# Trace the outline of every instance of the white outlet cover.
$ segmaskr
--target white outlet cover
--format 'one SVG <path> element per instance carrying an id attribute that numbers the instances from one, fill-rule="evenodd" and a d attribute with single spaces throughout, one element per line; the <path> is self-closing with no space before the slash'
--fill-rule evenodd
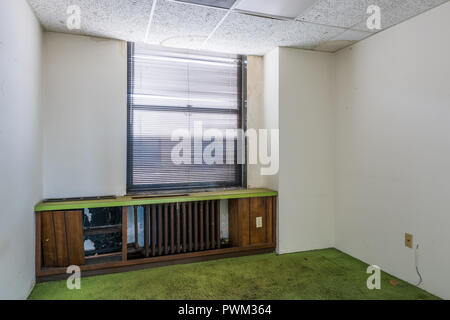
<path id="1" fill-rule="evenodd" d="M 256 228 L 262 228 L 263 224 L 262 223 L 262 217 L 257 217 L 256 220 Z"/>

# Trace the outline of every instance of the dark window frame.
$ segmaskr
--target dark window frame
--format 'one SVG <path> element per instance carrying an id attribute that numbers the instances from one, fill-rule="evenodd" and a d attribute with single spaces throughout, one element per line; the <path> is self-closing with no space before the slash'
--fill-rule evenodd
<path id="1" fill-rule="evenodd" d="M 128 41 L 127 48 L 127 193 L 131 194 L 149 191 L 160 191 L 185 190 L 189 191 L 196 190 L 202 190 L 224 188 L 246 188 L 247 182 L 247 169 L 246 164 L 234 164 L 238 167 L 236 171 L 236 178 L 233 183 L 225 182 L 179 183 L 142 185 L 137 186 L 133 184 L 133 119 L 132 115 L 133 108 L 141 108 L 155 110 L 187 112 L 216 113 L 230 113 L 230 109 L 208 108 L 184 107 L 138 106 L 134 106 L 132 101 L 133 87 L 131 79 L 134 77 L 134 63 L 133 59 L 134 51 L 134 43 Z M 241 61 L 239 73 L 239 85 L 241 89 L 239 97 L 239 108 L 235 111 L 238 115 L 238 129 L 247 130 L 247 60 L 245 56 L 240 56 Z M 247 144 L 246 139 L 244 138 L 244 152 L 246 160 Z M 235 151 L 235 158 L 237 156 Z"/>

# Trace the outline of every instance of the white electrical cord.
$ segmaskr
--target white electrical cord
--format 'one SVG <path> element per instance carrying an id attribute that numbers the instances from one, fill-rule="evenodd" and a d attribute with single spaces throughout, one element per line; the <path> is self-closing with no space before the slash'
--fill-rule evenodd
<path id="1" fill-rule="evenodd" d="M 418 275 L 420 280 L 418 284 L 415 286 L 418 286 L 422 284 L 423 280 L 421 275 L 419 271 L 418 264 L 418 252 L 419 246 L 417 243 L 415 251 L 415 265 L 416 271 Z"/>

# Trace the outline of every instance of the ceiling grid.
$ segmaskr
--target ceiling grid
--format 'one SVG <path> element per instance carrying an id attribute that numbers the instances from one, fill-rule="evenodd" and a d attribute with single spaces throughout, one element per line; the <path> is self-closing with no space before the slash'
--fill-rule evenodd
<path id="1" fill-rule="evenodd" d="M 334 52 L 442 4 L 450 0 L 276 0 L 203 0 L 116 0 L 112 1 L 96 0 L 28 0 L 44 28 L 49 31 L 69 33 L 109 38 L 160 45 L 192 50 L 199 49 L 226 53 L 252 55 L 263 55 L 274 48 L 280 46 L 330 52 Z M 381 9 L 382 30 L 371 31 L 366 27 L 367 7 L 371 4 L 378 5 Z M 69 5 L 78 5 L 81 10 L 81 30 L 70 30 L 66 27 L 67 9 Z"/>

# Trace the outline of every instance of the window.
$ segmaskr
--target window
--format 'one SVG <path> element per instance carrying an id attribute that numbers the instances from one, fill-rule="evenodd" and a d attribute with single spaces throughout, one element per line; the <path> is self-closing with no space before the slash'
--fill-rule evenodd
<path id="1" fill-rule="evenodd" d="M 245 58 L 239 56 L 207 54 L 200 52 L 189 52 L 178 50 L 165 50 L 142 44 L 129 43 L 128 50 L 128 135 L 127 186 L 128 192 L 155 190 L 188 189 L 226 187 L 239 187 L 245 185 L 245 165 L 239 165 L 238 156 L 245 152 L 244 142 L 236 136 L 231 144 L 225 141 L 228 129 L 245 129 L 245 114 L 244 110 L 245 92 L 242 88 L 245 83 Z M 186 154 L 190 161 L 179 163 L 173 161 L 173 152 L 183 139 L 175 140 L 174 133 L 181 129 L 189 133 L 189 150 Z M 210 128 L 223 135 L 223 147 L 221 151 L 214 149 L 212 155 L 221 159 L 212 164 L 203 157 L 209 146 L 217 137 L 209 135 L 207 140 L 204 135 Z M 199 131 L 194 129 L 202 128 L 199 144 Z"/>

